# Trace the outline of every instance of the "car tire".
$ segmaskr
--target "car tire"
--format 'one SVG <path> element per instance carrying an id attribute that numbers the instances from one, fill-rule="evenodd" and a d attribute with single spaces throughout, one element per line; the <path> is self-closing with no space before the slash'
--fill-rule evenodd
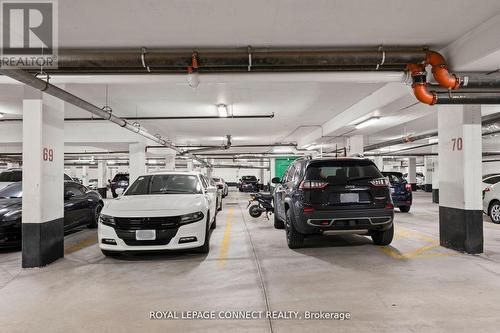
<path id="1" fill-rule="evenodd" d="M 102 254 L 107 257 L 115 257 L 119 255 L 119 252 L 106 250 L 101 250 Z"/>
<path id="2" fill-rule="evenodd" d="M 496 202 L 491 203 L 489 209 L 488 215 L 489 215 L 492 222 L 496 224 L 500 224 L 500 202 L 498 201 L 494 201 Z"/>
<path id="3" fill-rule="evenodd" d="M 210 216 L 208 216 L 205 230 L 205 240 L 203 245 L 197 249 L 197 252 L 200 253 L 207 254 L 209 253 L 210 245 L 210 234 L 209 230 L 210 220 Z"/>
<path id="4" fill-rule="evenodd" d="M 286 232 L 287 244 L 290 249 L 297 249 L 302 247 L 304 242 L 304 235 L 296 230 L 293 223 L 290 209 L 286 212 L 287 220 L 285 226 Z"/>
<path id="5" fill-rule="evenodd" d="M 88 228 L 93 229 L 97 228 L 100 214 L 101 210 L 102 212 L 103 204 L 99 202 L 94 209 L 93 214 L 91 218 L 91 222 L 87 225 Z"/>
<path id="6" fill-rule="evenodd" d="M 218 204 L 217 211 L 222 211 L 222 198 Z"/>
<path id="7" fill-rule="evenodd" d="M 278 216 L 276 212 L 274 214 L 274 228 L 277 229 L 283 229 L 285 228 L 285 224 L 284 223 Z"/>
<path id="8" fill-rule="evenodd" d="M 394 223 L 389 230 L 381 231 L 376 232 L 371 236 L 374 244 L 377 245 L 382 246 L 386 246 L 390 244 L 392 242 L 394 234 Z"/>
<path id="9" fill-rule="evenodd" d="M 210 224 L 210 229 L 212 230 L 216 228 L 216 224 L 217 220 L 216 216 L 218 215 L 215 215 L 214 219 L 211 225 Z"/>
<path id="10" fill-rule="evenodd" d="M 401 212 L 406 213 L 408 213 L 410 211 L 410 207 L 412 206 L 400 206 L 399 208 Z"/>
<path id="11" fill-rule="evenodd" d="M 251 217 L 255 218 L 259 218 L 262 214 L 262 212 L 260 210 L 258 205 L 256 204 L 252 205 L 248 208 L 248 211 Z"/>

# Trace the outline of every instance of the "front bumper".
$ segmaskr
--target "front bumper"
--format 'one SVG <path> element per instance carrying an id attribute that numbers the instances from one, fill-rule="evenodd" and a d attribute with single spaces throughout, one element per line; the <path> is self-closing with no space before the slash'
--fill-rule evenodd
<path id="1" fill-rule="evenodd" d="M 200 247 L 204 244 L 205 240 L 206 224 L 206 219 L 193 223 L 181 226 L 177 229 L 156 230 L 157 235 L 163 233 L 164 237 L 171 238 L 166 244 L 154 244 L 154 241 L 133 241 L 132 238 L 135 231 L 124 230 L 116 229 L 113 227 L 105 225 L 99 222 L 98 229 L 98 238 L 99 246 L 102 250 L 122 252 L 131 251 L 152 251 L 175 250 L 190 249 Z M 185 243 L 179 243 L 180 238 L 196 237 L 196 241 Z M 113 239 L 117 245 L 103 244 L 103 239 Z"/>
<path id="2" fill-rule="evenodd" d="M 10 225 L 12 226 L 0 226 L 0 248 L 16 248 L 21 246 L 22 244 L 22 228 L 20 227 L 14 226 Z"/>
<path id="3" fill-rule="evenodd" d="M 394 209 L 381 209 L 337 210 L 319 210 L 309 213 L 300 212 L 296 215 L 295 222 L 295 226 L 298 231 L 305 234 L 312 234 L 324 232 L 334 231 L 358 233 L 369 233 L 373 231 L 384 231 L 392 227 L 394 216 Z"/>

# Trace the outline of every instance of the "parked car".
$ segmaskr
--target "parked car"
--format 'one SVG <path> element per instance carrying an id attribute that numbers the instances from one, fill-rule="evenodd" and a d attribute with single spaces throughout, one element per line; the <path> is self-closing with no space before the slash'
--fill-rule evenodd
<path id="1" fill-rule="evenodd" d="M 93 190 L 97 190 L 98 186 L 98 179 L 90 179 L 88 184 L 88 188 L 92 189 Z"/>
<path id="2" fill-rule="evenodd" d="M 483 185 L 483 189 L 484 189 L 499 182 L 500 182 L 500 175 L 498 174 L 493 174 L 491 175 L 483 176 L 483 180 L 482 181 Z"/>
<path id="3" fill-rule="evenodd" d="M 258 179 L 254 176 L 242 176 L 240 180 L 239 181 L 238 187 L 240 192 L 259 192 L 260 187 L 259 184 L 259 179 Z"/>
<path id="4" fill-rule="evenodd" d="M 416 172 L 416 188 L 418 189 L 422 189 L 425 184 L 425 176 L 420 172 Z M 403 176 L 403 177 L 409 184 L 408 179 L 408 173 L 404 173 Z"/>
<path id="5" fill-rule="evenodd" d="M 412 204 L 412 190 L 411 186 L 403 177 L 402 173 L 398 172 L 381 172 L 383 176 L 389 178 L 391 195 L 394 206 L 399 208 L 401 212 L 409 212 Z"/>
<path id="6" fill-rule="evenodd" d="M 500 224 L 500 182 L 494 180 L 490 178 L 488 178 L 483 180 L 483 185 L 485 186 L 482 193 L 483 197 L 483 213 L 489 216 L 493 223 Z M 488 182 L 484 181 L 487 180 Z"/>
<path id="7" fill-rule="evenodd" d="M 92 228 L 96 228 L 101 210 L 103 206 L 103 201 L 98 193 L 90 190 L 81 184 L 71 181 L 64 181 L 64 230 L 65 232 L 78 227 L 85 226 Z M 0 247 L 20 247 L 22 243 L 22 182 L 16 182 L 0 190 Z"/>
<path id="8" fill-rule="evenodd" d="M 1 189 L 13 183 L 22 181 L 22 168 L 10 168 L 5 171 L 1 172 L 0 173 L 0 189 Z M 70 176 L 65 173 L 64 174 L 64 180 L 67 181 L 71 181 L 72 179 Z"/>
<path id="9" fill-rule="evenodd" d="M 119 193 L 120 194 L 128 188 L 129 184 L 129 174 L 127 173 L 117 173 L 110 182 L 110 189 L 114 198 L 118 197 Z"/>
<path id="10" fill-rule="evenodd" d="M 110 200 L 105 206 L 101 215 L 98 231 L 98 240 L 102 253 L 107 256 L 127 251 L 155 251 L 162 250 L 195 249 L 204 253 L 209 253 L 209 229 L 216 228 L 216 204 L 217 188 L 210 185 L 210 180 L 199 172 L 183 172 L 171 171 L 141 175 L 117 200 Z"/>
<path id="11" fill-rule="evenodd" d="M 213 179 L 207 177 L 207 179 L 209 182 L 209 186 L 214 187 L 217 189 L 216 196 L 216 212 L 218 212 L 222 210 L 223 205 L 222 200 L 223 202 L 223 189 L 218 187 Z"/>
<path id="12" fill-rule="evenodd" d="M 292 249 L 302 247 L 305 236 L 316 234 L 355 234 L 370 235 L 375 245 L 389 245 L 393 239 L 394 229 L 393 225 L 394 209 L 390 193 L 388 179 L 384 177 L 372 161 L 362 158 L 345 158 L 333 159 L 297 160 L 289 166 L 282 179 L 273 178 L 272 182 L 277 184 L 274 194 L 275 212 L 274 224 L 277 229 L 285 228 L 288 247 Z"/>
<path id="13" fill-rule="evenodd" d="M 228 195 L 228 186 L 225 182 L 223 178 L 217 177 L 213 177 L 212 179 L 215 183 L 218 188 L 222 190 L 222 196 L 225 197 Z"/>

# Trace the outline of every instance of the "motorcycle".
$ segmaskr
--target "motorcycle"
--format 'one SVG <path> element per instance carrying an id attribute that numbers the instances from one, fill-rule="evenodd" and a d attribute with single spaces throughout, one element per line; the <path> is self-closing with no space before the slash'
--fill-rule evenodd
<path id="1" fill-rule="evenodd" d="M 249 203 L 247 207 L 250 215 L 255 218 L 261 217 L 262 213 L 266 213 L 266 217 L 269 221 L 268 213 L 274 213 L 274 208 L 272 203 L 273 199 L 273 194 L 254 193 L 250 195 Z"/>

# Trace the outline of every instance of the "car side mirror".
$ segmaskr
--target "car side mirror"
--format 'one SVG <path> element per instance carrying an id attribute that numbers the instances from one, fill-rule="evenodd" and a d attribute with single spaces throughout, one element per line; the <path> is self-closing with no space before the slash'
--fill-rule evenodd
<path id="1" fill-rule="evenodd" d="M 71 198 L 75 196 L 75 193 L 71 191 L 67 191 L 64 196 L 65 201 L 66 200 Z"/>
<path id="2" fill-rule="evenodd" d="M 279 177 L 276 177 L 272 178 L 271 182 L 274 184 L 278 184 L 282 182 L 281 181 Z"/>
<path id="3" fill-rule="evenodd" d="M 213 186 L 210 186 L 206 188 L 206 192 L 211 193 L 216 193 L 217 191 L 217 187 Z"/>

